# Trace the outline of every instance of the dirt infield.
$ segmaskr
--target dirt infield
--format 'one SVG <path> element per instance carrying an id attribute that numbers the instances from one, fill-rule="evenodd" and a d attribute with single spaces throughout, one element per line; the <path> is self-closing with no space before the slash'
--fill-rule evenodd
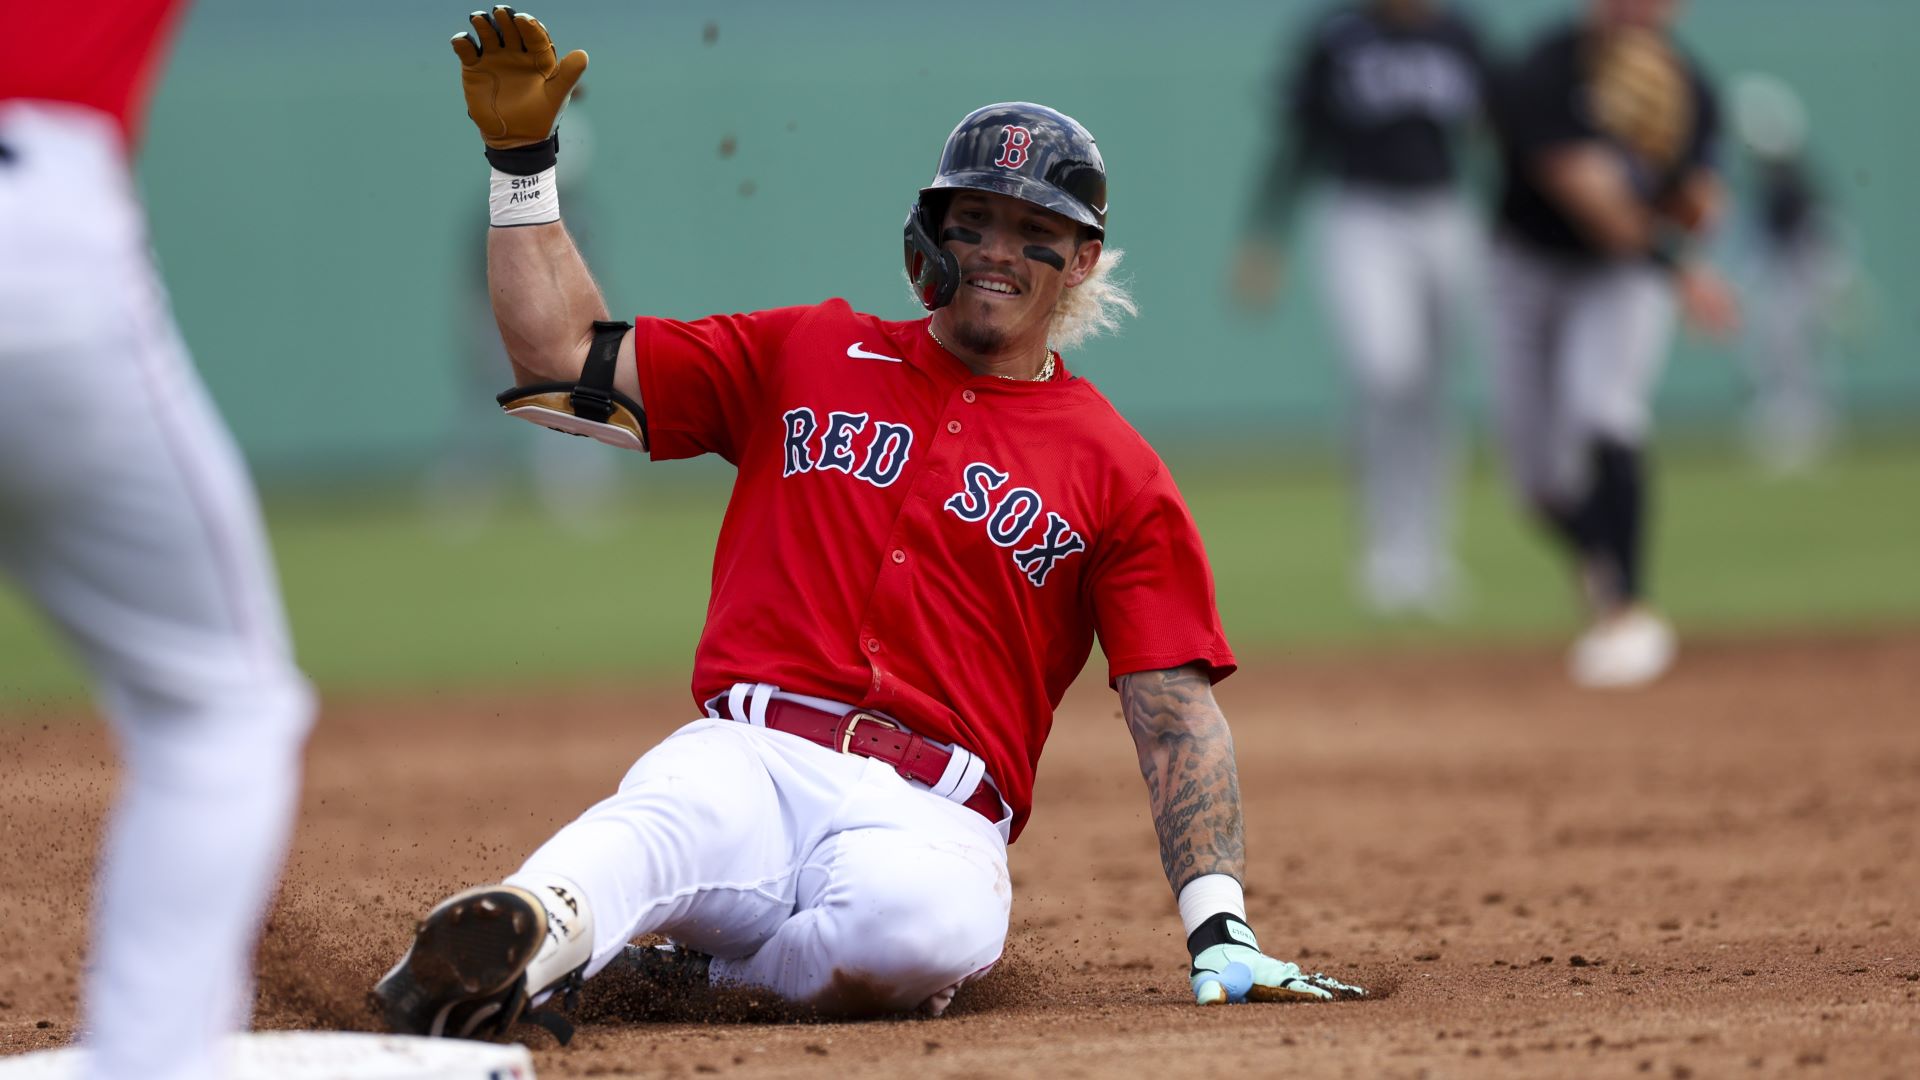
<path id="1" fill-rule="evenodd" d="M 1184 952 L 1115 699 L 1096 683 L 1075 689 L 1042 763 L 1035 821 L 1011 855 L 1017 894 L 1007 958 L 944 1019 L 831 1024 L 688 1017 L 656 1004 L 639 1020 L 596 1020 L 565 1050 L 532 1031 L 541 1076 L 1181 1076 L 1770 1076 L 1914 1077 L 1920 1063 L 1920 634 L 1887 637 L 1694 646 L 1675 678 L 1647 693 L 1603 697 L 1568 690 L 1546 652 L 1261 662 L 1222 686 L 1218 695 L 1235 725 L 1248 813 L 1251 917 L 1273 952 L 1373 988 L 1378 1000 L 1354 1004 L 1197 1009 L 1185 1003 Z M 628 697 L 602 691 L 537 700 L 331 701 L 313 744 L 297 849 L 263 951 L 259 1023 L 271 1027 L 369 1028 L 363 993 L 402 949 L 413 918 L 448 889 L 498 877 L 555 828 L 614 785 L 629 762 L 689 712 L 679 689 Z M 98 725 L 37 721 L 0 727 L 0 1054 L 60 1044 L 72 1036 L 90 857 L 113 769 Z"/>

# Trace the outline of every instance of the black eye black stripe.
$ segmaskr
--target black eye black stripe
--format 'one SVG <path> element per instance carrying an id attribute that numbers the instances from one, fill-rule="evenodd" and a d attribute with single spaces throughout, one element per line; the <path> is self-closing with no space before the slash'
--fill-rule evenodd
<path id="1" fill-rule="evenodd" d="M 1065 259 L 1056 250 L 1040 245 L 1028 245 L 1023 249 L 1023 253 L 1028 259 L 1049 265 L 1057 270 L 1064 271 L 1065 267 Z"/>
<path id="2" fill-rule="evenodd" d="M 1066 259 L 1053 249 L 1042 245 L 1029 245 L 1023 248 L 1023 253 L 1026 258 L 1051 266 L 1055 269 L 1064 272 Z M 952 241 L 976 245 L 981 243 L 982 238 L 980 232 L 960 226 L 948 226 L 941 234 L 941 242 Z"/>

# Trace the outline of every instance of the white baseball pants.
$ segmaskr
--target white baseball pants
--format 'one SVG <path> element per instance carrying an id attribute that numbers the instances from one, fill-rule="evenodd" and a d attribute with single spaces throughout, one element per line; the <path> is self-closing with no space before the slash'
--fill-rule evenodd
<path id="1" fill-rule="evenodd" d="M 82 1026 L 93 1080 L 205 1080 L 223 1073 L 216 1056 L 224 1035 L 245 1025 L 251 1008 L 250 953 L 283 856 L 296 802 L 301 751 L 312 714 L 311 693 L 295 667 L 257 506 L 241 461 L 192 368 L 154 271 L 116 127 L 102 115 L 66 106 L 0 102 L 0 137 L 13 159 L 0 165 L 0 564 L 77 648 L 119 740 L 125 772 L 102 852 Z"/>
<path id="2" fill-rule="evenodd" d="M 1362 578 L 1375 602 L 1387 607 L 1438 601 L 1453 588 L 1451 488 L 1454 469 L 1444 395 L 1447 352 L 1463 335 L 1470 298 L 1483 276 L 1479 227 L 1456 193 L 1396 193 L 1349 186 L 1336 186 L 1326 195 L 1321 224 L 1326 301 L 1352 384 L 1356 427 L 1355 450 L 1363 540 Z"/>
<path id="3" fill-rule="evenodd" d="M 1787 471 L 1812 463 L 1828 440 L 1837 417 L 1820 380 L 1820 367 L 1827 344 L 1824 325 L 1847 271 L 1839 255 L 1820 235 L 1805 235 L 1790 239 L 1762 239 L 1757 243 L 1745 310 L 1751 314 L 1742 351 L 1753 391 L 1748 431 L 1761 461 Z"/>
<path id="4" fill-rule="evenodd" d="M 902 778 L 884 763 L 833 751 L 792 735 L 725 719 L 702 719 L 680 729 L 634 764 L 616 794 L 592 808 L 537 850 L 507 883 L 535 889 L 552 874 L 576 884 L 592 917 L 594 939 L 588 977 L 602 969 L 636 936 L 656 932 L 713 957 L 714 984 L 765 987 L 785 999 L 843 1015 L 895 1011 L 925 1006 L 991 966 L 1003 951 L 1012 900 L 1005 841 L 984 817 Z"/>
<path id="5" fill-rule="evenodd" d="M 1677 307 L 1668 273 L 1650 262 L 1624 261 L 1592 264 L 1557 258 L 1505 237 L 1495 245 L 1493 263 L 1493 395 L 1504 454 L 1512 480 L 1524 498 L 1536 506 L 1562 506 L 1582 498 L 1588 486 L 1593 440 L 1604 438 L 1633 448 L 1645 444 L 1651 421 L 1651 400 L 1673 336 Z"/>

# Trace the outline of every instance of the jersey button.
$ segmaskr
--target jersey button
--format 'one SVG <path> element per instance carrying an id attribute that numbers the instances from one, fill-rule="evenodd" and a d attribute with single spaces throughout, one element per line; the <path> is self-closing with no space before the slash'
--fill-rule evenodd
<path id="1" fill-rule="evenodd" d="M 964 402 L 969 403 L 975 402 L 976 398 L 976 394 L 972 389 L 963 390 L 962 397 Z"/>
<path id="2" fill-rule="evenodd" d="M 956 420 L 950 420 L 946 426 L 949 433 L 956 434 L 960 432 L 962 427 L 961 423 Z"/>
<path id="3" fill-rule="evenodd" d="M 892 553 L 892 561 L 897 564 L 904 563 L 906 556 L 905 552 L 900 549 L 895 549 Z"/>
<path id="4" fill-rule="evenodd" d="M 867 650 L 871 653 L 878 653 L 881 648 L 881 644 L 875 639 L 869 638 L 866 644 Z"/>

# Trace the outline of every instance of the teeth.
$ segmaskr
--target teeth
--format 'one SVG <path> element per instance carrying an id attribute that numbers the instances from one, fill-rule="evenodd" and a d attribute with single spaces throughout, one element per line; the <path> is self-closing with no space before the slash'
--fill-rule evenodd
<path id="1" fill-rule="evenodd" d="M 1018 290 L 1014 286 L 1000 282 L 979 280 L 969 281 L 974 287 L 1010 295 L 1017 294 Z"/>

